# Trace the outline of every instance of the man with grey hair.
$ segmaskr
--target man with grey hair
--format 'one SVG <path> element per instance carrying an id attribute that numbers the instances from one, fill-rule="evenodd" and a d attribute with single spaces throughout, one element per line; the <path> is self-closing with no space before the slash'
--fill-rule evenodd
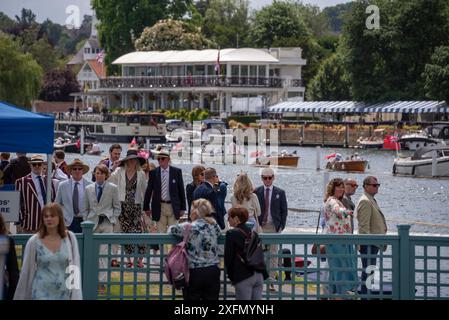
<path id="1" fill-rule="evenodd" d="M 355 209 L 355 205 L 352 200 L 350 196 L 354 195 L 358 187 L 357 183 L 354 179 L 350 178 L 346 178 L 344 181 L 345 191 L 342 201 L 343 205 L 348 209 L 354 211 Z M 351 231 L 353 234 L 354 230 L 354 225 L 353 218 L 351 215 Z"/>
<path id="2" fill-rule="evenodd" d="M 288 209 L 285 191 L 273 185 L 275 174 L 272 168 L 267 167 L 262 170 L 261 174 L 261 178 L 263 185 L 256 188 L 254 192 L 258 198 L 261 210 L 261 215 L 257 218 L 262 227 L 263 233 L 281 233 L 285 227 L 288 213 Z M 277 258 L 270 258 L 270 278 L 274 279 L 277 262 Z M 273 256 L 277 255 L 278 251 L 278 247 L 275 245 L 270 245 L 270 254 Z M 270 284 L 270 290 L 275 291 L 273 284 Z"/>
<path id="3" fill-rule="evenodd" d="M 378 192 L 380 185 L 376 177 L 372 176 L 369 176 L 364 179 L 363 183 L 364 193 L 359 200 L 355 210 L 358 222 L 358 234 L 387 234 L 387 227 L 385 218 L 374 197 Z M 366 280 L 369 276 L 365 271 L 369 265 L 376 266 L 377 254 L 380 248 L 374 245 L 360 245 L 360 251 L 363 269 L 361 279 L 362 281 L 361 290 L 362 294 L 367 294 Z M 381 248 L 385 250 L 386 246 Z M 367 255 L 371 255 L 368 257 L 363 257 Z"/>

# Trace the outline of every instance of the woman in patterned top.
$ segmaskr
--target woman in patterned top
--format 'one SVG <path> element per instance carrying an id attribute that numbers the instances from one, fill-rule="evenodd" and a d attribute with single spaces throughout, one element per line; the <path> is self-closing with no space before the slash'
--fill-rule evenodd
<path id="1" fill-rule="evenodd" d="M 329 289 L 330 293 L 339 294 L 353 294 L 357 286 L 357 261 L 354 246 L 347 244 L 328 244 L 326 247 L 326 252 L 330 269 L 329 274 Z M 325 233 L 342 235 L 347 234 L 352 234 L 351 223 L 351 218 L 353 211 L 346 209 L 341 200 L 343 197 L 345 189 L 343 180 L 339 178 L 335 178 L 328 182 L 324 208 L 325 222 Z M 339 255 L 337 258 L 335 255 Z"/>
<path id="2" fill-rule="evenodd" d="M 219 297 L 220 285 L 219 252 L 218 245 L 218 237 L 220 236 L 221 230 L 219 226 L 212 215 L 213 209 L 209 201 L 204 199 L 193 200 L 190 217 L 192 221 L 190 234 L 188 235 L 187 248 L 190 274 L 188 287 L 183 290 L 183 295 L 185 300 L 218 300 Z M 168 232 L 179 238 L 183 238 L 185 228 L 188 223 L 184 223 L 171 226 Z"/>

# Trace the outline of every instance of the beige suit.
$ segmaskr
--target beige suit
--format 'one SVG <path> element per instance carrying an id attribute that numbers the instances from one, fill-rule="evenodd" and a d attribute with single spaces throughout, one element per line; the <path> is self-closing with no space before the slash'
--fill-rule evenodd
<path id="1" fill-rule="evenodd" d="M 387 227 L 385 218 L 377 203 L 374 199 L 374 197 L 369 194 L 365 192 L 358 201 L 355 211 L 358 223 L 358 234 L 387 234 Z"/>

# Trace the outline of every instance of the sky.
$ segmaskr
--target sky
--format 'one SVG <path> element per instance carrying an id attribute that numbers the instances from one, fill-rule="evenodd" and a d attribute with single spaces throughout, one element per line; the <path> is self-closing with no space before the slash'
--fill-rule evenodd
<path id="1" fill-rule="evenodd" d="M 38 22 L 42 22 L 48 18 L 54 22 L 61 24 L 70 24 L 77 25 L 78 22 L 81 23 L 84 15 L 92 13 L 90 7 L 90 0 L 0 0 L 0 10 L 13 19 L 15 15 L 19 15 L 22 8 L 31 9 L 36 16 Z M 303 3 L 317 5 L 321 8 L 328 6 L 332 6 L 341 3 L 349 2 L 351 0 L 303 0 Z M 258 9 L 272 2 L 272 0 L 250 0 L 250 7 L 254 9 Z"/>

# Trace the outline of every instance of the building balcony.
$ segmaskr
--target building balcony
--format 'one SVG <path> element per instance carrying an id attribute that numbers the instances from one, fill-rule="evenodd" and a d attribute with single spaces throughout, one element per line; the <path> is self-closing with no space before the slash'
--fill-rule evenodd
<path id="1" fill-rule="evenodd" d="M 271 88 L 302 87 L 302 79 L 286 79 L 278 77 L 247 77 L 205 76 L 149 76 L 147 77 L 110 77 L 100 80 L 100 89 L 119 89 L 124 88 L 128 89 L 151 88 L 163 88 L 214 87 L 250 87 Z"/>

